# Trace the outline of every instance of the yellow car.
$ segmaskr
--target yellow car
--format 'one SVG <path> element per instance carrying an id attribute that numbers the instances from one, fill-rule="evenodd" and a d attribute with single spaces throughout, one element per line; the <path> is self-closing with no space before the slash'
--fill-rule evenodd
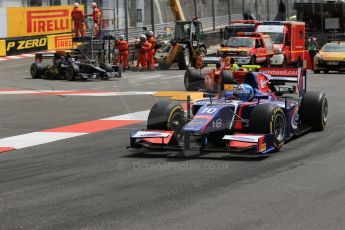
<path id="1" fill-rule="evenodd" d="M 342 42 L 339 41 L 335 42 L 330 42 L 325 44 L 321 49 L 315 56 L 313 61 L 314 65 L 314 73 L 320 73 L 322 70 L 324 73 L 328 73 L 330 71 L 345 71 L 345 42 L 341 41 Z"/>

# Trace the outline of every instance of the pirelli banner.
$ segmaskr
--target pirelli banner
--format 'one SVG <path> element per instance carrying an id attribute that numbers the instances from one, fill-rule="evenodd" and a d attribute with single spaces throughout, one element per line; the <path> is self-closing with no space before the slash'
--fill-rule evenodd
<path id="1" fill-rule="evenodd" d="M 10 38 L 6 39 L 6 55 L 15 55 L 19 54 L 32 52 L 44 50 L 47 50 L 48 46 L 48 40 L 46 36 L 39 36 L 41 37 L 36 37 L 16 38 Z"/>
<path id="2" fill-rule="evenodd" d="M 0 40 L 0 57 L 5 56 L 6 56 L 6 41 L 4 40 Z"/>
<path id="3" fill-rule="evenodd" d="M 52 7 L 11 7 L 7 8 L 7 37 L 24 37 L 31 36 L 46 35 L 66 33 L 70 33 L 72 29 L 71 14 L 72 9 L 73 11 L 73 6 L 56 6 Z"/>
<path id="4" fill-rule="evenodd" d="M 50 35 L 46 38 L 48 38 L 48 50 L 59 50 L 72 49 L 73 47 L 72 40 L 72 36 L 69 32 L 69 34 L 55 35 Z"/>

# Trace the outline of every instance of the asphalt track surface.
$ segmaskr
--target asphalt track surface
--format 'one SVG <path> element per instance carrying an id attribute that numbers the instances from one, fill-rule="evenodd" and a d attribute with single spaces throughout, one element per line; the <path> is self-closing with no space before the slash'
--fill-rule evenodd
<path id="1" fill-rule="evenodd" d="M 329 113 L 327 127 L 324 132 L 310 133 L 286 144 L 279 153 L 262 160 L 230 158 L 218 154 L 204 155 L 186 159 L 167 157 L 163 154 L 148 156 L 127 150 L 129 131 L 146 127 L 141 123 L 7 152 L 0 153 L 0 229 L 208 229 L 344 229 L 345 223 L 345 116 L 344 74 L 310 74 L 308 85 L 310 90 L 325 90 L 329 101 Z M 17 135 L 139 111 L 148 110 L 154 102 L 161 99 L 150 95 L 95 97 L 90 96 L 20 95 L 0 95 L 0 139 Z M 177 70 L 148 72 L 144 73 L 126 72 L 122 80 L 75 82 L 30 79 L 28 69 L 32 59 L 27 59 L 0 62 L 0 88 L 7 89 L 48 90 L 98 90 L 123 92 L 138 91 L 183 90 L 182 72 Z"/>

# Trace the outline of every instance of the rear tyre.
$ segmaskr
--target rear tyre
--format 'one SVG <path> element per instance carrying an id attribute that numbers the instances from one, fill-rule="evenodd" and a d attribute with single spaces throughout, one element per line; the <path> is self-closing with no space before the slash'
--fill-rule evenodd
<path id="1" fill-rule="evenodd" d="M 70 81 L 74 81 L 76 76 L 79 72 L 79 68 L 78 65 L 75 64 L 71 64 L 71 66 L 67 67 L 65 72 L 65 76 L 66 80 Z"/>
<path id="2" fill-rule="evenodd" d="M 255 107 L 251 113 L 250 118 L 250 125 L 249 125 L 251 133 L 266 134 L 273 134 L 273 142 L 274 148 L 278 151 L 282 147 L 285 142 L 286 136 L 286 121 L 285 114 L 279 106 L 271 104 L 262 104 Z"/>
<path id="3" fill-rule="evenodd" d="M 320 70 L 313 70 L 314 74 L 319 74 L 320 72 Z"/>
<path id="4" fill-rule="evenodd" d="M 42 64 L 40 63 L 33 63 L 30 68 L 30 74 L 33 79 L 41 78 L 41 77 L 44 72 L 44 68 Z"/>
<path id="5" fill-rule="evenodd" d="M 200 72 L 194 69 L 187 69 L 184 76 L 184 81 L 185 89 L 188 91 L 197 91 L 204 88 L 204 80 L 201 76 Z"/>
<path id="6" fill-rule="evenodd" d="M 324 130 L 327 121 L 328 109 L 328 102 L 326 96 L 324 92 L 306 92 L 302 99 L 300 112 L 301 118 L 302 123 L 304 124 L 311 125 L 315 131 L 320 131 Z"/>
<path id="7" fill-rule="evenodd" d="M 175 135 L 176 137 L 181 134 L 181 131 L 186 122 L 185 113 L 182 106 L 178 102 L 164 101 L 158 101 L 151 109 L 148 117 L 147 124 L 147 130 L 168 130 L 175 131 Z"/>
<path id="8" fill-rule="evenodd" d="M 222 92 L 224 90 L 224 86 L 230 84 L 234 84 L 234 80 L 232 72 L 226 70 L 222 70 L 218 80 L 218 88 L 219 92 Z"/>
<path id="9" fill-rule="evenodd" d="M 326 74 L 330 73 L 329 72 L 329 70 L 324 70 L 323 72 Z"/>
<path id="10" fill-rule="evenodd" d="M 185 50 L 184 48 L 180 54 L 179 56 L 178 54 L 178 66 L 180 70 L 187 70 L 190 66 L 190 56 L 189 49 L 187 48 Z"/>

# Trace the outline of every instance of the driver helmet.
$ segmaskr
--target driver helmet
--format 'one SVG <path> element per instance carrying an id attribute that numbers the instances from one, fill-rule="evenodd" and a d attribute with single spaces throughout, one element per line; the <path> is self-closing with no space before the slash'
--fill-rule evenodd
<path id="1" fill-rule="evenodd" d="M 74 8 L 79 8 L 79 2 L 78 4 L 77 2 L 73 4 Z"/>
<path id="2" fill-rule="evenodd" d="M 254 95 L 254 89 L 248 84 L 240 84 L 236 89 L 233 94 L 234 96 L 243 101 L 249 101 L 253 99 Z"/>
<path id="3" fill-rule="evenodd" d="M 125 36 L 124 35 L 120 35 L 119 38 L 119 40 L 124 40 Z"/>
<path id="4" fill-rule="evenodd" d="M 93 8 L 97 7 L 97 3 L 96 2 L 92 2 L 91 5 L 92 9 Z"/>

